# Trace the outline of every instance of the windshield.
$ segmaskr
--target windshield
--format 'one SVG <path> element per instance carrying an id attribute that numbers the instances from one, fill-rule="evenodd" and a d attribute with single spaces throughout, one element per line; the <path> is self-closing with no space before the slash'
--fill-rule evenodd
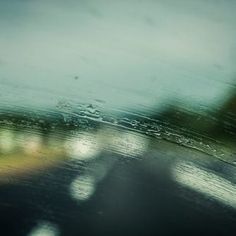
<path id="1" fill-rule="evenodd" d="M 135 235 L 174 235 L 187 233 L 191 235 L 232 235 L 236 226 L 236 87 L 235 74 L 236 2 L 232 1 L 177 1 L 172 0 L 164 1 L 104 1 L 59 1 L 48 0 L 42 1 L 0 1 L 0 203 L 0 231 L 7 235 L 120 235 L 128 232 Z"/>

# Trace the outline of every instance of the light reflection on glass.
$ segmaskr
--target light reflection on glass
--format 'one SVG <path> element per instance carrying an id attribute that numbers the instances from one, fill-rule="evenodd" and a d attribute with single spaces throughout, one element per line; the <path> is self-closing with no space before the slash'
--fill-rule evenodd
<path id="1" fill-rule="evenodd" d="M 236 208 L 236 184 L 231 182 L 228 180 L 213 173 L 209 170 L 204 170 L 198 167 L 192 163 L 178 162 L 172 171 L 174 180 L 182 185 L 201 193 L 231 207 Z"/>
<path id="2" fill-rule="evenodd" d="M 3 130 L 0 130 L 0 153 L 6 154 L 12 151 L 15 147 L 15 136 L 13 131 L 5 129 L 1 129 Z"/>
<path id="3" fill-rule="evenodd" d="M 80 176 L 79 176 L 71 183 L 70 188 L 70 194 L 72 198 L 76 200 L 83 201 L 87 200 L 92 196 L 95 191 L 96 183 L 96 181 L 94 177 L 90 175 L 82 175 Z"/>
<path id="4" fill-rule="evenodd" d="M 108 150 L 125 155 L 133 157 L 137 157 L 141 155 L 146 151 L 148 144 L 148 139 L 142 135 L 135 133 L 127 131 L 123 132 L 119 130 L 105 129 L 106 130 L 102 130 L 100 136 L 102 136 L 106 137 L 106 143 Z"/>
<path id="5" fill-rule="evenodd" d="M 149 140 L 145 136 L 128 131 L 124 132 L 118 129 L 109 129 L 104 126 L 97 133 L 91 132 L 82 132 L 74 131 L 73 135 L 69 135 L 63 136 L 59 133 L 53 132 L 46 136 L 39 130 L 34 130 L 34 132 L 27 130 L 12 130 L 9 126 L 1 130 L 0 135 L 0 146 L 1 150 L 0 169 L 0 175 L 8 177 L 16 176 L 17 177 L 27 174 L 32 174 L 38 170 L 45 169 L 54 166 L 63 159 L 89 162 L 98 157 L 102 151 L 109 151 L 127 156 L 128 157 L 140 157 L 147 149 Z M 111 159 L 106 163 L 102 162 L 98 170 L 94 176 L 99 181 L 106 175 Z"/>
<path id="6" fill-rule="evenodd" d="M 78 160 L 90 160 L 97 156 L 99 153 L 99 146 L 96 140 L 92 135 L 86 134 L 80 134 L 80 135 L 69 138 L 65 143 L 65 148 L 68 155 L 72 158 Z"/>
<path id="7" fill-rule="evenodd" d="M 3 184 L 9 183 L 13 183 L 18 180 L 19 177 L 23 177 L 34 173 L 38 173 L 40 170 L 55 166 L 61 160 L 67 158 L 65 155 L 63 150 L 60 145 L 55 149 L 53 149 L 48 145 L 44 142 L 45 138 L 42 133 L 36 130 L 31 130 L 31 132 L 27 129 L 19 130 L 15 130 L 10 127 L 3 127 L 0 131 L 0 183 Z"/>
<path id="8" fill-rule="evenodd" d="M 36 227 L 35 226 L 29 234 L 28 236 L 58 236 L 59 234 L 59 230 L 57 226 L 49 222 L 43 222 L 39 223 Z"/>
<path id="9" fill-rule="evenodd" d="M 42 149 L 42 145 L 43 139 L 42 141 L 42 136 L 39 132 L 39 134 L 21 133 L 23 134 L 20 134 L 19 141 L 21 147 L 25 153 L 30 154 L 34 154 L 38 152 Z"/>

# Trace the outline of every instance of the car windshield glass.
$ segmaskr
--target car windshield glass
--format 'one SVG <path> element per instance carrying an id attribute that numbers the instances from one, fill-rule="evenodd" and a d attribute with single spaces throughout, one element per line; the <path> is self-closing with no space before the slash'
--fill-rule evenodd
<path id="1" fill-rule="evenodd" d="M 182 0 L 138 1 L 94 1 L 13 0 L 0 2 L 0 212 L 0 234 L 7 235 L 121 235 L 128 232 L 132 235 L 175 235 L 179 234 L 232 235 L 236 230 L 236 73 L 235 67 L 236 53 L 235 41 L 236 37 L 236 1 L 188 1 Z"/>

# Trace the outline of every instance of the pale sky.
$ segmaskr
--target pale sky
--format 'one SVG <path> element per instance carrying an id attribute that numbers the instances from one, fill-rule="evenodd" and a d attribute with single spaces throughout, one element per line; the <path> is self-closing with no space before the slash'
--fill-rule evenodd
<path id="1" fill-rule="evenodd" d="M 236 82 L 235 71 L 236 47 L 236 1 L 227 0 L 223 1 L 165 0 L 156 1 L 150 0 L 137 1 L 129 0 L 83 0 L 79 1 L 73 0 L 64 1 L 42 0 L 18 0 L 6 1 L 0 0 L 0 89 L 2 104 L 6 103 L 25 106 L 53 108 L 59 99 L 66 99 L 81 102 L 90 102 L 96 99 L 104 100 L 107 105 L 115 108 L 144 109 L 160 108 L 164 105 L 173 102 L 196 108 L 201 105 L 213 107 L 227 97 L 228 92 Z"/>

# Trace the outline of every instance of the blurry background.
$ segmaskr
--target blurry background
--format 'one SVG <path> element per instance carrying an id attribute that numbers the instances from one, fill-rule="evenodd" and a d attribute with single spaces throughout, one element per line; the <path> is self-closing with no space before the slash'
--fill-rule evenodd
<path id="1" fill-rule="evenodd" d="M 1 0 L 0 5 L 0 192 L 0 229 L 6 235 L 97 235 L 106 234 L 118 235 L 126 233 L 138 235 L 174 235 L 178 234 L 231 235 L 235 232 L 236 214 L 236 149 L 235 145 L 236 129 L 236 77 L 235 64 L 236 52 L 235 1 L 176 1 L 172 0 L 162 1 L 141 0 L 111 1 L 81 0 L 55 1 Z"/>

